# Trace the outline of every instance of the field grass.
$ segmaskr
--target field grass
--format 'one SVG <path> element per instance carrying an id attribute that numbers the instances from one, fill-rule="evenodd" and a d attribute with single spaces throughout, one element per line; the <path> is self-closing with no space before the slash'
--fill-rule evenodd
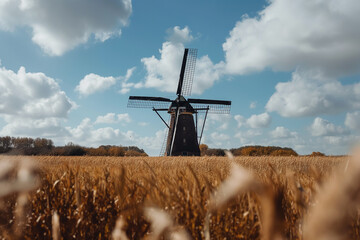
<path id="1" fill-rule="evenodd" d="M 357 165 L 347 165 L 348 157 L 237 157 L 232 159 L 227 157 L 56 157 L 42 157 L 0 156 L 0 201 L 0 237 L 7 239 L 175 239 L 316 239 L 328 239 L 320 229 L 327 227 L 320 225 L 341 223 L 341 227 L 326 230 L 333 236 L 337 234 L 344 237 L 335 239 L 360 239 L 360 223 L 356 203 L 360 199 L 358 191 L 360 180 Z M 327 215 L 326 208 L 320 212 L 321 202 L 325 202 L 329 208 L 342 207 L 340 217 L 338 212 L 332 211 Z M 328 177 L 334 172 L 347 173 L 337 179 Z M 329 202 L 328 195 L 339 200 Z M 312 219 L 319 219 L 320 222 L 312 223 Z M 336 195 L 351 196 L 341 198 Z"/>

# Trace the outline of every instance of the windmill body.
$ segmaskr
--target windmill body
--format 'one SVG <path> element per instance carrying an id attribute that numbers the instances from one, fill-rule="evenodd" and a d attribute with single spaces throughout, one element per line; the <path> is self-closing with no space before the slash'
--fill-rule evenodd
<path id="1" fill-rule="evenodd" d="M 178 155 L 186 156 L 190 156 L 194 155 L 196 156 L 200 155 L 199 144 L 198 145 L 197 133 L 193 116 L 194 110 L 186 101 L 183 97 L 180 97 L 167 112 L 171 114 L 170 121 L 170 126 L 167 138 L 166 149 L 165 154 L 169 156 L 180 156 Z M 176 105 L 180 105 L 177 109 Z M 187 106 L 181 106 L 182 105 L 189 105 Z"/>
<path id="2" fill-rule="evenodd" d="M 168 134 L 166 140 L 166 147 L 164 155 L 169 156 L 200 156 L 200 151 L 199 147 L 206 119 L 208 113 L 229 113 L 230 111 L 231 101 L 200 99 L 186 99 L 184 96 L 190 95 L 195 69 L 197 50 L 195 49 L 185 49 L 182 64 L 177 91 L 177 97 L 174 101 L 167 98 L 142 96 L 130 96 L 129 98 L 128 107 L 137 108 L 152 108 L 165 124 L 168 128 Z M 205 112 L 205 117 L 201 129 L 198 128 L 198 113 Z M 158 112 L 165 111 L 170 114 L 170 120 L 169 125 Z M 200 137 L 198 134 L 199 130 L 201 132 Z"/>

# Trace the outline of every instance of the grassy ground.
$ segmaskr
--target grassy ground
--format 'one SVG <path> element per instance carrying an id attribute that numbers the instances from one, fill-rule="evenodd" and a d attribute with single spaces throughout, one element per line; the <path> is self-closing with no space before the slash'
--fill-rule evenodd
<path id="1" fill-rule="evenodd" d="M 0 156 L 0 168 L 1 186 L 7 186 L 10 190 L 6 192 L 0 190 L 0 237 L 7 239 L 108 239 L 112 237 L 116 239 L 212 239 L 307 239 L 306 231 L 317 232 L 306 226 L 307 222 L 306 218 L 318 204 L 321 189 L 332 181 L 328 176 L 335 171 L 344 171 L 348 157 L 237 157 L 233 159 L 225 157 L 51 157 L 16 157 Z M 349 206 L 349 213 L 345 210 L 346 220 L 336 217 L 343 222 L 345 235 L 350 239 L 359 238 L 359 214 Z M 352 198 L 357 197 L 357 192 L 352 194 Z M 349 176 L 354 176 L 349 169 Z M 231 164 L 236 163 L 237 168 Z"/>

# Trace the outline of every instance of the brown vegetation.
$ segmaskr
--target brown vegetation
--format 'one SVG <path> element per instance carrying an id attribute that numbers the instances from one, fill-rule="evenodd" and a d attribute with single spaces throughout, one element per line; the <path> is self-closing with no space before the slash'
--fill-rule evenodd
<path id="1" fill-rule="evenodd" d="M 312 156 L 325 156 L 325 154 L 320 152 L 313 152 L 309 155 Z"/>
<path id="2" fill-rule="evenodd" d="M 232 154 L 235 156 L 298 156 L 298 155 L 294 150 L 290 148 L 286 148 L 271 146 L 246 146 L 235 149 L 231 149 Z"/>
<path id="3" fill-rule="evenodd" d="M 84 147 L 77 145 L 71 142 L 63 146 L 54 146 L 52 140 L 43 138 L 38 138 L 34 139 L 26 137 L 14 137 L 7 136 L 3 137 L 0 137 L 0 153 L 11 155 L 40 155 L 63 156 L 81 156 L 85 155 L 94 156 L 147 156 L 143 149 L 139 149 L 138 147 L 134 146 L 127 147 L 121 146 L 103 145 L 96 148 L 92 148 Z"/>
<path id="4" fill-rule="evenodd" d="M 235 156 L 298 156 L 298 155 L 293 149 L 289 148 L 285 148 L 273 146 L 242 146 L 244 147 L 230 149 L 230 152 Z M 201 156 L 225 156 L 225 151 L 228 151 L 225 149 L 215 149 L 209 148 L 206 144 L 202 144 L 198 147 L 200 148 Z M 325 154 L 321 155 L 322 156 L 325 156 Z M 313 155 L 316 156 L 320 156 L 320 155 Z"/>
<path id="5" fill-rule="evenodd" d="M 316 213 L 317 194 L 325 183 L 328 176 L 334 169 L 344 172 L 343 163 L 347 161 L 346 157 L 238 157 L 231 159 L 224 157 L 175 157 L 149 158 L 139 157 L 129 158 L 80 156 L 82 157 L 31 157 L 37 166 L 33 175 L 41 177 L 41 185 L 37 185 L 34 177 L 31 181 L 35 183 L 27 188 L 0 196 L 2 203 L 0 210 L 0 237 L 8 239 L 83 239 L 157 239 L 158 237 L 166 239 L 304 239 L 304 230 L 313 231 L 310 226 L 303 229 L 305 218 L 310 211 Z M 352 195 L 334 203 L 334 207 L 344 205 L 343 200 L 348 202 L 346 218 L 340 218 L 347 231 L 344 239 L 358 239 L 360 226 L 358 213 L 349 198 L 358 196 Z M 15 163 L 21 167 L 23 157 L 6 157 L 1 163 L 4 174 L 0 170 L 0 178 L 9 182 L 18 181 L 21 171 L 14 166 L 4 167 L 4 162 Z M 360 173 L 352 170 L 341 186 L 343 195 L 351 193 L 353 188 L 345 187 L 353 180 L 352 176 Z M 311 237 L 321 238 L 316 231 Z M 360 185 L 355 181 L 354 186 Z M 328 201 L 325 196 L 324 202 Z"/>

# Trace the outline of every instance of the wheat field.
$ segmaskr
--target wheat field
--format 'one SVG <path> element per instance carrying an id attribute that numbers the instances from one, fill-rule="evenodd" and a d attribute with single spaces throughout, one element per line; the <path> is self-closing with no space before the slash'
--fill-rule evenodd
<path id="1" fill-rule="evenodd" d="M 360 196 L 360 161 L 352 160 L 348 157 L 162 157 L 46 157 L 0 156 L 0 239 L 185 239 L 356 239 L 360 238 L 360 216 L 358 211 Z"/>

